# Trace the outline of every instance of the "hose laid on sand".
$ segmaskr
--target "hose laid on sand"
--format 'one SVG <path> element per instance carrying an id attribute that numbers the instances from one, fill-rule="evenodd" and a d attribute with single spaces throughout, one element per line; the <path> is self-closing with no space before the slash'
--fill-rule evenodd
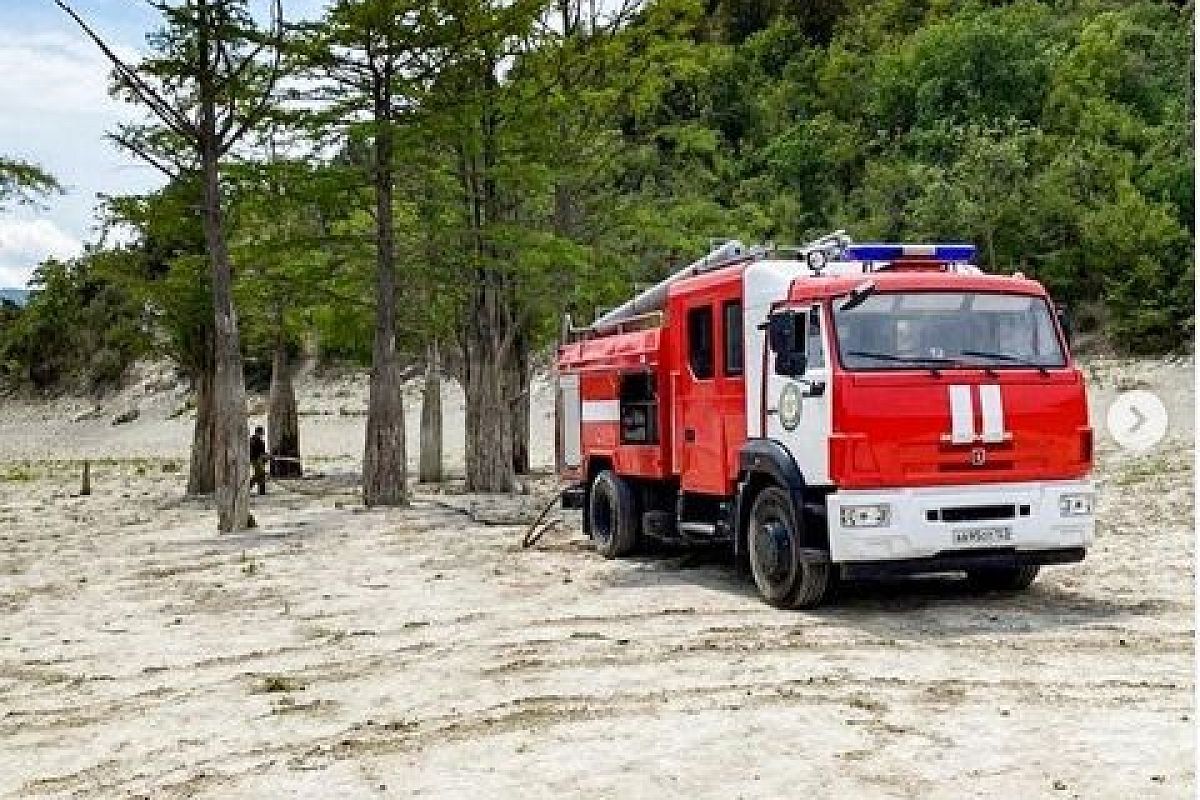
<path id="1" fill-rule="evenodd" d="M 526 531 L 522 540 L 522 549 L 528 549 L 538 542 L 548 530 L 563 523 L 559 517 L 552 519 L 543 524 L 544 519 L 554 505 L 560 500 L 567 490 L 565 489 L 552 497 L 534 521 Z"/>

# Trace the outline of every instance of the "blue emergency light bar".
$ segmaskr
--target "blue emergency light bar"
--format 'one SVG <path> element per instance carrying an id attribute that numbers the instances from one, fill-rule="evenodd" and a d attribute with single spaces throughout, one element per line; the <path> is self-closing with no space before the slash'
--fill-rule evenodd
<path id="1" fill-rule="evenodd" d="M 872 262 L 892 261 L 908 258 L 929 258 L 944 262 L 957 263 L 973 261 L 976 253 L 976 246 L 968 244 L 907 244 L 866 243 L 849 245 L 845 248 L 842 259 Z"/>

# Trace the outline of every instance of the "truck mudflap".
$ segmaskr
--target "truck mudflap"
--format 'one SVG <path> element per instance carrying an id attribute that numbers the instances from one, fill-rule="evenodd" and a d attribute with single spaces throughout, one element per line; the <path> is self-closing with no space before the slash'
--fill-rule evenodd
<path id="1" fill-rule="evenodd" d="M 1092 543 L 1095 525 L 1095 487 L 1091 481 L 1050 481 L 1040 482 L 839 491 L 827 497 L 830 560 L 843 565 L 865 562 L 924 562 L 936 565 L 958 559 L 981 559 L 1008 554 L 1020 559 L 1050 558 L 1053 553 L 1069 553 L 1072 561 Z M 1026 563 L 1062 563 L 1046 560 Z"/>
<path id="2" fill-rule="evenodd" d="M 1084 559 L 1086 551 L 1082 546 L 1034 551 L 1020 551 L 1008 549 L 961 551 L 946 551 L 927 558 L 905 559 L 868 562 L 850 562 L 841 565 L 841 575 L 848 579 L 872 578 L 911 574 L 966 571 L 985 569 L 1010 568 L 1024 566 L 1074 563 Z"/>

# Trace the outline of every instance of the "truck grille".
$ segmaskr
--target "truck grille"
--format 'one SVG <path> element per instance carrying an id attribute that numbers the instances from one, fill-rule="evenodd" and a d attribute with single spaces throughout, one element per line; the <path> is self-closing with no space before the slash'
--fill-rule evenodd
<path id="1" fill-rule="evenodd" d="M 927 510 L 926 515 L 927 520 L 953 523 L 1009 519 L 1016 518 L 1018 510 L 1016 505 L 1008 504 L 963 506 Z M 1021 509 L 1022 515 L 1028 515 L 1028 508 L 1024 506 Z"/>

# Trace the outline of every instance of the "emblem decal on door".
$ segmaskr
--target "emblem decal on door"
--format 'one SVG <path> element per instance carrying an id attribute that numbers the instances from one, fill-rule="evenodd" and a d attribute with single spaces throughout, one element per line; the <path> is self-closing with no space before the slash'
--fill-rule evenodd
<path id="1" fill-rule="evenodd" d="M 802 405 L 801 395 L 797 384 L 789 382 L 781 392 L 779 403 L 779 418 L 784 428 L 790 431 L 796 428 L 800 420 Z"/>

